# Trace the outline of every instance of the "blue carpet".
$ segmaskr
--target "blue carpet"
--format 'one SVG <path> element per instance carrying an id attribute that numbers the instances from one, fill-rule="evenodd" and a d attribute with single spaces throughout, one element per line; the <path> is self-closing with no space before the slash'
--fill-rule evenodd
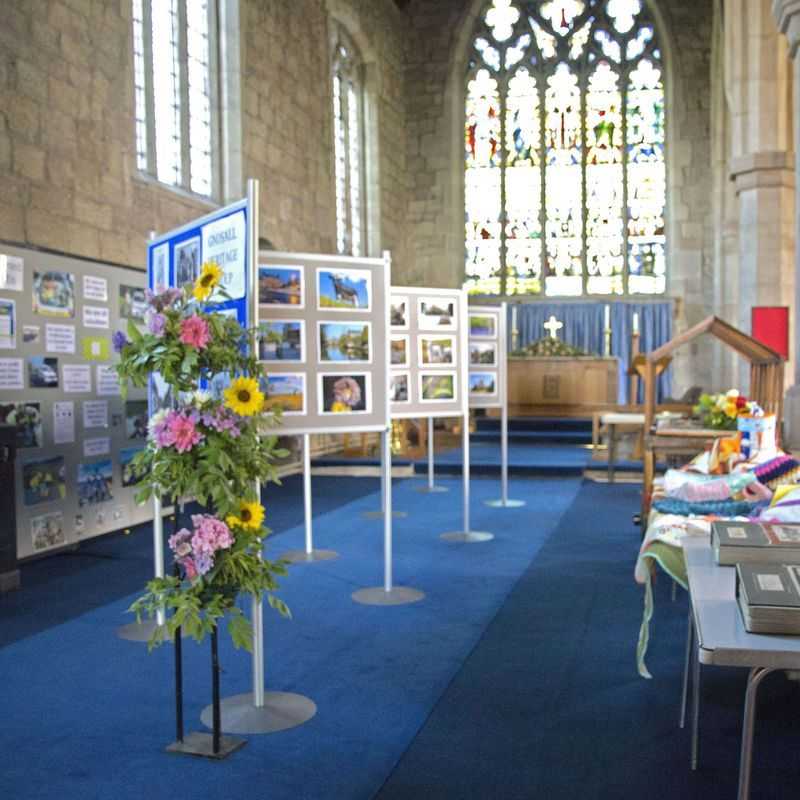
<path id="1" fill-rule="evenodd" d="M 145 647 L 113 636 L 133 595 L 122 596 L 131 583 L 140 583 L 149 573 L 149 532 L 94 543 L 94 561 L 65 561 L 69 568 L 35 564 L 26 567 L 27 589 L 2 599 L 4 632 L 9 625 L 15 632 L 0 652 L 2 699 L 0 798 L 47 800 L 171 798 L 214 800 L 326 798 L 366 800 L 378 790 L 512 589 L 577 493 L 579 480 L 511 481 L 510 496 L 528 499 L 528 507 L 499 512 L 480 502 L 498 496 L 497 481 L 473 481 L 473 528 L 496 532 L 495 542 L 470 546 L 446 545 L 437 534 L 461 526 L 459 482 L 447 481 L 450 493 L 423 497 L 412 490 L 422 481 L 397 482 L 394 504 L 413 513 L 395 524 L 395 582 L 426 590 L 426 600 L 408 607 L 376 608 L 352 604 L 350 592 L 382 581 L 382 524 L 362 520 L 360 513 L 378 506 L 377 479 L 314 478 L 316 546 L 336 548 L 343 556 L 337 561 L 293 567 L 282 594 L 294 612 L 293 622 L 266 615 L 267 688 L 304 692 L 317 702 L 320 713 L 305 726 L 270 737 L 251 737 L 247 746 L 222 765 L 162 754 L 173 733 L 171 648 L 165 647 L 148 656 Z M 296 480 L 266 497 L 271 524 L 277 531 L 269 549 L 270 555 L 301 546 L 300 497 Z M 209 698 L 208 648 L 189 644 L 185 647 L 186 717 L 190 730 Z M 249 656 L 233 651 L 225 635 L 221 642 L 224 696 L 250 690 Z"/>
<path id="2" fill-rule="evenodd" d="M 689 771 L 689 731 L 677 727 L 687 610 L 684 592 L 675 604 L 669 603 L 669 581 L 659 580 L 650 662 L 656 678 L 647 682 L 636 675 L 634 650 L 642 608 L 641 590 L 632 580 L 639 531 L 630 524 L 630 510 L 638 504 L 637 487 L 585 483 L 578 498 L 519 582 L 436 706 L 429 719 L 380 792 L 376 800 L 434 797 L 441 800 L 550 798 L 554 800 L 730 800 L 736 793 L 745 670 L 703 668 L 700 754 L 701 768 L 696 774 Z M 756 734 L 752 798 L 798 798 L 800 782 L 794 723 L 800 688 L 775 674 L 763 683 Z"/>

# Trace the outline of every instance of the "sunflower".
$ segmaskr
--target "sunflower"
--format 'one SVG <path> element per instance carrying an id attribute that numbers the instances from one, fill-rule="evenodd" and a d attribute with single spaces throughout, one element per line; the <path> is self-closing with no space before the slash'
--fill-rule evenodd
<path id="1" fill-rule="evenodd" d="M 204 262 L 201 273 L 195 282 L 193 289 L 193 296 L 199 301 L 204 301 L 211 295 L 215 287 L 219 284 L 223 273 L 221 268 L 214 262 Z"/>
<path id="2" fill-rule="evenodd" d="M 263 506 L 257 502 L 240 501 L 238 515 L 230 515 L 226 517 L 226 522 L 229 527 L 238 527 L 247 530 L 258 530 L 262 525 L 265 513 Z"/>
<path id="3" fill-rule="evenodd" d="M 262 410 L 264 399 L 263 393 L 259 390 L 257 381 L 251 378 L 239 377 L 234 380 L 229 388 L 224 390 L 225 405 L 234 412 L 242 416 L 253 416 Z"/>

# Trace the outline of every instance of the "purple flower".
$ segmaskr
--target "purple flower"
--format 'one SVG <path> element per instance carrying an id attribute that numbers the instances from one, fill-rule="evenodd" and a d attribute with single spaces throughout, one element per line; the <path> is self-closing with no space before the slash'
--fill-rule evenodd
<path id="1" fill-rule="evenodd" d="M 124 347 L 131 343 L 123 332 L 117 331 L 112 337 L 112 342 L 115 352 L 121 353 Z"/>
<path id="2" fill-rule="evenodd" d="M 213 557 L 204 553 L 199 553 L 194 559 L 194 565 L 199 575 L 205 575 L 214 567 L 214 561 Z"/>
<path id="3" fill-rule="evenodd" d="M 147 326 L 150 333 L 160 338 L 164 333 L 166 325 L 166 317 L 160 313 L 147 313 Z"/>
<path id="4" fill-rule="evenodd" d="M 172 306 L 182 295 L 182 290 L 166 288 L 160 285 L 158 285 L 155 292 L 146 289 L 146 299 L 149 305 L 159 313 Z"/>

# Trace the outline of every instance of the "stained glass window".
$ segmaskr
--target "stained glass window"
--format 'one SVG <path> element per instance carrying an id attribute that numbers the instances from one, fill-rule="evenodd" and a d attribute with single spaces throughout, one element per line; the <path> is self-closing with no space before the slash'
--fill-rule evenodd
<path id="1" fill-rule="evenodd" d="M 364 253 L 364 190 L 363 145 L 364 141 L 363 86 L 363 66 L 355 45 L 345 30 L 339 25 L 335 30 L 332 73 L 333 93 L 334 167 L 336 201 L 337 251 L 358 256 Z"/>
<path id="2" fill-rule="evenodd" d="M 466 287 L 471 293 L 564 296 L 662 293 L 666 290 L 664 217 L 666 196 L 664 148 L 665 111 L 662 56 L 653 19 L 643 0 L 491 0 L 475 25 L 466 86 L 465 157 Z"/>

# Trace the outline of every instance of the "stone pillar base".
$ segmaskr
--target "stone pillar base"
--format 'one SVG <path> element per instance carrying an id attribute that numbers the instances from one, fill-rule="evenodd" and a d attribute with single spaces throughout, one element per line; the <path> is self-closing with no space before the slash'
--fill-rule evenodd
<path id="1" fill-rule="evenodd" d="M 786 393 L 784 401 L 783 439 L 782 444 L 783 449 L 796 451 L 800 450 L 800 385 L 794 384 Z"/>
<path id="2" fill-rule="evenodd" d="M 21 584 L 20 577 L 20 571 L 18 569 L 7 572 L 0 573 L 0 593 L 8 592 L 20 588 Z"/>

